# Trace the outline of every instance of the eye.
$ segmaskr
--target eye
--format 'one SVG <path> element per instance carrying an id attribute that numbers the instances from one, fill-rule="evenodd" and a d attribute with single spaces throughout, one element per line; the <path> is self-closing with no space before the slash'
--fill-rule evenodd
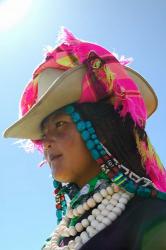
<path id="1" fill-rule="evenodd" d="M 64 121 L 58 121 L 59 122 L 56 122 L 55 126 L 57 127 L 55 128 L 59 128 L 63 126 L 68 122 Z"/>

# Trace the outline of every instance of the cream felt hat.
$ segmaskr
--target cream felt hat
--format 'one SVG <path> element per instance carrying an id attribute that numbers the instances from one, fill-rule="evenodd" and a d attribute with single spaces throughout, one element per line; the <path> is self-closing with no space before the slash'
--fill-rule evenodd
<path id="1" fill-rule="evenodd" d="M 35 140 L 41 139 L 41 131 L 40 126 L 43 119 L 53 112 L 65 106 L 65 105 L 79 101 L 82 94 L 83 89 L 82 84 L 82 80 L 86 72 L 86 68 L 84 64 L 80 65 L 72 68 L 64 71 L 64 70 L 52 68 L 48 68 L 42 71 L 38 76 L 38 94 L 36 103 L 32 106 L 26 114 L 7 129 L 4 133 L 4 137 L 21 138 Z M 152 88 L 144 78 L 138 73 L 132 69 L 128 67 L 124 66 L 127 73 L 136 84 L 144 100 L 147 111 L 147 115 L 148 117 L 156 110 L 157 106 L 157 98 Z"/>

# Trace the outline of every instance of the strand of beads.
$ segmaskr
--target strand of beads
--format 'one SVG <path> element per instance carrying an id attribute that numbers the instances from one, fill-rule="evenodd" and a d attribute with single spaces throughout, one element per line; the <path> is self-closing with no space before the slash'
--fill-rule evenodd
<path id="1" fill-rule="evenodd" d="M 106 188 L 101 190 L 101 191 L 94 194 L 91 200 L 87 199 L 87 208 L 89 209 L 93 208 L 90 215 L 86 218 L 83 219 L 74 226 L 69 227 L 67 226 L 70 218 L 74 218 L 75 214 L 74 209 L 73 210 L 70 208 L 55 232 L 54 232 L 51 240 L 43 250 L 49 249 L 68 250 L 77 250 L 91 238 L 96 234 L 114 221 L 122 212 L 125 208 L 125 206 L 132 196 L 133 194 L 120 190 L 117 186 L 113 185 Z M 67 246 L 59 247 L 58 245 L 60 236 L 70 237 L 68 236 L 76 236 L 74 240 L 70 240 Z M 83 210 L 78 209 L 77 214 L 78 210 L 82 216 Z M 97 204 L 97 208 L 94 208 L 96 205 Z M 94 201 L 92 204 L 92 200 Z M 75 235 L 79 234 L 79 236 Z"/>

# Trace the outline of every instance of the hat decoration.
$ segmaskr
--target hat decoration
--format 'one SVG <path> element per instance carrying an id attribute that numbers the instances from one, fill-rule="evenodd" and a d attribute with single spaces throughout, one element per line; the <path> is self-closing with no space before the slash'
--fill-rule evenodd
<path id="1" fill-rule="evenodd" d="M 147 113 L 144 101 L 137 86 L 129 76 L 121 63 L 116 58 L 113 54 L 100 46 L 79 40 L 72 35 L 67 29 L 63 29 L 63 42 L 50 52 L 47 53 L 45 61 L 33 72 L 33 79 L 27 86 L 22 96 L 20 103 L 20 113 L 22 117 L 37 103 L 37 79 L 39 74 L 44 70 L 48 68 L 53 68 L 65 70 L 69 69 L 81 64 L 84 64 L 87 70 L 82 82 L 82 92 L 79 103 L 90 102 L 96 102 L 109 95 L 113 96 L 115 109 L 118 109 L 121 104 L 122 108 L 120 114 L 123 118 L 128 112 L 136 124 L 141 127 L 144 127 L 147 117 Z"/>

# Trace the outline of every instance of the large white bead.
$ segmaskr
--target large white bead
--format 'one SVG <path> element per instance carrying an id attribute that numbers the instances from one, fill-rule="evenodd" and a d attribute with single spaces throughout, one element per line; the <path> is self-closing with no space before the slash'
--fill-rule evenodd
<path id="1" fill-rule="evenodd" d="M 106 198 L 102 200 L 102 204 L 107 205 L 109 203 L 108 198 L 107 200 Z"/>
<path id="2" fill-rule="evenodd" d="M 106 216 L 107 216 L 109 212 L 105 207 L 105 209 L 101 211 L 101 215 Z"/>
<path id="3" fill-rule="evenodd" d="M 68 244 L 68 246 L 70 249 L 74 249 L 75 245 L 75 241 L 74 240 L 70 240 Z"/>
<path id="4" fill-rule="evenodd" d="M 112 195 L 114 192 L 112 187 L 110 186 L 109 185 L 106 189 L 109 195 Z"/>
<path id="5" fill-rule="evenodd" d="M 109 201 L 110 200 L 112 196 L 111 195 L 107 195 L 106 199 Z"/>
<path id="6" fill-rule="evenodd" d="M 82 223 L 78 222 L 75 226 L 75 229 L 78 231 L 76 232 L 81 232 L 83 229 Z"/>
<path id="7" fill-rule="evenodd" d="M 119 193 L 116 193 L 112 195 L 112 198 L 118 201 L 119 201 L 119 200 L 121 196 Z"/>
<path id="8" fill-rule="evenodd" d="M 77 242 L 81 242 L 81 240 L 80 236 L 76 236 L 78 237 L 75 237 L 74 241 Z"/>
<path id="9" fill-rule="evenodd" d="M 122 197 L 119 199 L 119 203 L 127 204 L 128 202 L 128 200 L 126 198 Z"/>
<path id="10" fill-rule="evenodd" d="M 118 215 L 119 215 L 123 212 L 122 211 L 119 207 L 114 207 L 112 211 L 113 212 Z"/>
<path id="11" fill-rule="evenodd" d="M 64 246 L 63 249 L 64 250 L 70 250 L 68 246 Z"/>
<path id="12" fill-rule="evenodd" d="M 105 224 L 101 223 L 99 223 L 97 230 L 100 231 L 104 229 L 105 228 Z"/>
<path id="13" fill-rule="evenodd" d="M 89 215 L 88 218 L 88 219 L 90 222 L 96 219 L 95 218 L 93 215 Z"/>
<path id="14" fill-rule="evenodd" d="M 100 214 L 100 210 L 95 208 L 95 209 L 92 210 L 92 215 L 96 216 L 95 217 Z"/>
<path id="15" fill-rule="evenodd" d="M 101 191 L 100 189 L 100 194 L 105 198 L 108 194 L 109 193 L 105 190 L 107 189 L 102 189 Z"/>
<path id="16" fill-rule="evenodd" d="M 92 226 L 88 226 L 86 229 L 86 230 L 90 235 L 90 233 L 94 233 L 95 235 L 96 231 Z"/>
<path id="17" fill-rule="evenodd" d="M 121 208 L 123 210 L 125 210 L 125 205 L 123 203 L 119 203 L 115 206 Z"/>
<path id="18" fill-rule="evenodd" d="M 85 231 L 81 233 L 80 236 L 82 240 L 83 243 L 85 244 L 89 239 L 89 237 L 86 231 Z"/>
<path id="19" fill-rule="evenodd" d="M 82 215 L 85 211 L 85 210 L 82 205 L 79 205 L 77 208 L 77 210 L 78 214 Z"/>
<path id="20" fill-rule="evenodd" d="M 103 210 L 105 209 L 105 205 L 103 204 L 99 204 L 98 207 L 98 209 L 102 211 Z"/>
<path id="21" fill-rule="evenodd" d="M 89 226 L 89 222 L 88 219 L 83 219 L 81 222 L 82 226 L 85 228 Z"/>
<path id="22" fill-rule="evenodd" d="M 84 204 L 83 202 L 83 207 L 87 212 L 90 208 L 87 203 L 86 201 Z"/>
<path id="23" fill-rule="evenodd" d="M 130 199 L 130 195 L 126 193 L 124 193 L 123 192 L 122 197 L 127 199 L 128 201 Z"/>
<path id="24" fill-rule="evenodd" d="M 111 204 L 115 206 L 116 204 L 117 206 L 118 201 L 112 198 L 110 201 Z"/>
<path id="25" fill-rule="evenodd" d="M 108 218 L 110 218 L 113 222 L 117 217 L 117 215 L 115 213 L 111 212 L 108 213 Z"/>
<path id="26" fill-rule="evenodd" d="M 91 226 L 96 229 L 97 229 L 97 228 L 99 224 L 100 223 L 96 220 L 95 220 L 91 222 Z"/>
<path id="27" fill-rule="evenodd" d="M 73 226 L 69 228 L 69 232 L 71 236 L 75 236 L 77 233 L 77 232 L 74 226 Z"/>
<path id="28" fill-rule="evenodd" d="M 108 217 L 104 217 L 102 222 L 106 225 L 106 226 L 110 224 L 110 219 Z"/>
<path id="29" fill-rule="evenodd" d="M 91 208 L 95 207 L 96 203 L 94 199 L 93 198 L 89 198 L 87 201 L 88 206 Z"/>
<path id="30" fill-rule="evenodd" d="M 97 194 L 96 192 L 93 196 L 93 199 L 98 203 L 100 203 L 101 202 L 103 198 L 101 194 L 98 192 Z"/>
<path id="31" fill-rule="evenodd" d="M 75 245 L 75 248 L 73 249 L 78 250 L 81 248 L 82 244 L 81 242 L 77 242 Z"/>
<path id="32" fill-rule="evenodd" d="M 115 207 L 111 204 L 109 204 L 106 206 L 106 210 L 107 208 L 109 211 L 113 211 L 111 210 Z"/>
<path id="33" fill-rule="evenodd" d="M 96 219 L 97 221 L 102 222 L 102 221 L 104 217 L 104 216 L 100 214 L 98 215 L 97 215 Z"/>

